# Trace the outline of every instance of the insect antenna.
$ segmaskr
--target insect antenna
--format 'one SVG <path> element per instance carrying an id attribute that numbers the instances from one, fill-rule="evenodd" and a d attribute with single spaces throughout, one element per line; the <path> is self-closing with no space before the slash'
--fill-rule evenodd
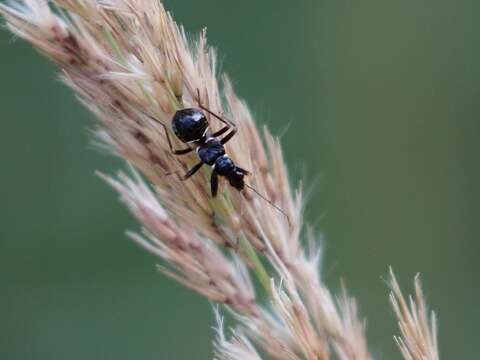
<path id="1" fill-rule="evenodd" d="M 252 186 L 246 183 L 245 182 L 245 186 L 251 190 L 255 193 L 261 198 L 271 205 L 271 206 L 284 215 L 287 220 L 288 223 L 290 228 L 292 227 L 289 216 L 287 214 L 283 209 L 276 205 L 269 199 L 263 195 Z"/>
<path id="2" fill-rule="evenodd" d="M 236 128 L 236 126 L 231 120 L 224 118 L 211 110 L 202 104 L 200 95 L 200 91 L 197 87 L 197 101 L 198 105 L 200 108 L 216 118 L 227 126 Z"/>

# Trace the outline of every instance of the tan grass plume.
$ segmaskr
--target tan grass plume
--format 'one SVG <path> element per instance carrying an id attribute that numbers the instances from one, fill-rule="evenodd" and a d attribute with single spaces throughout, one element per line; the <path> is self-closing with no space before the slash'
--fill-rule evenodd
<path id="1" fill-rule="evenodd" d="M 311 245 L 307 251 L 301 243 L 302 217 L 302 197 L 300 189 L 292 192 L 279 142 L 265 129 L 260 133 L 245 102 L 237 97 L 228 78 L 217 73 L 215 52 L 207 45 L 206 35 L 203 31 L 194 42 L 189 42 L 183 28 L 176 24 L 161 2 L 150 0 L 20 0 L 0 5 L 0 12 L 13 33 L 29 42 L 44 55 L 57 64 L 64 80 L 77 94 L 81 102 L 98 117 L 96 138 L 105 148 L 126 160 L 132 171 L 121 172 L 115 177 L 100 175 L 117 190 L 142 227 L 141 234 L 129 232 L 129 237 L 163 260 L 160 269 L 167 275 L 218 304 L 223 304 L 233 315 L 238 327 L 225 330 L 221 314 L 217 312 L 218 329 L 215 344 L 215 358 L 232 360 L 261 359 L 260 353 L 273 359 L 372 359 L 367 347 L 364 322 L 358 318 L 355 301 L 344 294 L 337 300 L 325 286 L 319 274 L 319 251 L 313 237 L 307 239 Z M 246 182 L 286 213 L 287 217 L 248 188 L 241 192 L 223 183 L 217 198 L 210 196 L 208 168 L 186 181 L 172 174 L 183 174 L 198 161 L 196 155 L 173 156 L 170 150 L 162 124 L 169 128 L 172 116 L 177 110 L 188 107 L 198 107 L 199 103 L 233 122 L 238 129 L 237 135 L 226 146 L 227 153 L 239 166 L 256 171 Z M 436 348 L 434 324 L 426 328 L 422 316 L 424 303 L 421 292 L 417 293 L 418 308 L 406 309 L 398 288 L 393 280 L 396 312 L 400 320 L 403 338 L 398 339 L 404 359 L 439 359 L 436 351 L 425 352 L 420 343 Z M 269 301 L 264 304 L 253 286 L 258 281 Z M 216 131 L 223 125 L 211 116 L 210 125 Z M 184 145 L 175 138 L 174 144 L 177 148 Z"/>

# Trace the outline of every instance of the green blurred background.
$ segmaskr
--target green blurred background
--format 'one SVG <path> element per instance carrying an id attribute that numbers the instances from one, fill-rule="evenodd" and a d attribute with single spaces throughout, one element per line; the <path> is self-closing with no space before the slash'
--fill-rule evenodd
<path id="1" fill-rule="evenodd" d="M 191 32 L 208 25 L 210 42 L 219 48 L 223 68 L 231 75 L 240 94 L 248 100 L 260 123 L 265 123 L 281 137 L 293 179 L 305 178 L 311 190 L 306 217 L 326 235 L 323 273 L 328 285 L 337 290 L 341 278 L 358 299 L 362 315 L 367 317 L 370 348 L 377 359 L 400 359 L 391 336 L 399 332 L 387 299 L 388 290 L 383 280 L 391 264 L 409 292 L 412 278 L 419 271 L 423 276 L 428 303 L 439 313 L 439 340 L 442 359 L 478 359 L 479 292 L 479 161 L 480 29 L 478 1 L 413 0 L 319 1 L 168 1 L 166 5 Z M 93 175 L 94 170 L 114 171 L 123 164 L 92 149 L 88 129 L 94 118 L 76 102 L 69 90 L 58 82 L 54 67 L 3 30 L 0 34 L 0 156 L 1 168 L 0 247 L 0 359 L 211 359 L 212 313 L 208 302 L 159 275 L 154 268 L 156 260 L 127 240 L 123 232 L 137 227 L 112 190 Z"/>

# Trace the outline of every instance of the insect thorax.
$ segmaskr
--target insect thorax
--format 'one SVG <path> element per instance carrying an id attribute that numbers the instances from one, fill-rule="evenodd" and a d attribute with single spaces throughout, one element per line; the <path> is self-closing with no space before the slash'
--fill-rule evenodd
<path id="1" fill-rule="evenodd" d="M 203 162 L 211 166 L 214 165 L 217 159 L 225 155 L 225 150 L 223 146 L 220 141 L 210 136 L 204 143 L 199 145 L 197 149 L 198 155 Z"/>

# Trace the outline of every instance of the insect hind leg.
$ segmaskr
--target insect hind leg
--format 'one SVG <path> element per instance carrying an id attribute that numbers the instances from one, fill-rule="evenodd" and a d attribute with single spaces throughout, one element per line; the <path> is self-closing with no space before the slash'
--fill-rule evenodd
<path id="1" fill-rule="evenodd" d="M 202 162 L 200 162 L 195 165 L 186 173 L 182 179 L 182 180 L 186 180 L 192 176 L 202 167 L 204 163 Z"/>
<path id="2" fill-rule="evenodd" d="M 218 174 L 214 169 L 212 172 L 210 181 L 211 185 L 211 191 L 212 197 L 216 197 L 218 192 Z"/>
<path id="3" fill-rule="evenodd" d="M 187 172 L 185 175 L 182 175 L 178 170 L 166 173 L 165 172 L 165 176 L 177 175 L 178 178 L 182 181 L 184 181 L 188 179 L 196 173 L 197 173 L 199 169 L 203 166 L 204 162 L 200 162 L 195 165 L 189 170 Z"/>

